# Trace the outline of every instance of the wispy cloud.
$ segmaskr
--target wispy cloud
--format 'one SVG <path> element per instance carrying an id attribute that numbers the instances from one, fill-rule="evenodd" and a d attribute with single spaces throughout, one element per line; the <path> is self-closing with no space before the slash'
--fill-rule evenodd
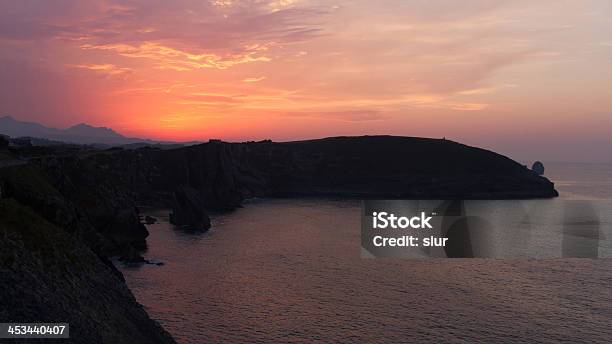
<path id="1" fill-rule="evenodd" d="M 238 95 L 231 95 L 208 93 L 191 93 L 191 94 L 179 96 L 179 100 L 178 103 L 183 104 L 194 104 L 207 105 L 222 104 L 235 104 L 243 102 Z"/>
<path id="2" fill-rule="evenodd" d="M 359 122 L 378 121 L 387 119 L 390 117 L 379 110 L 365 109 L 357 109 L 353 110 L 329 111 L 322 110 L 318 111 L 300 111 L 286 112 L 282 113 L 283 116 L 294 117 L 315 118 L 329 120 L 353 122 Z"/>
<path id="3" fill-rule="evenodd" d="M 254 83 L 262 81 L 266 79 L 265 75 L 260 77 L 249 77 L 242 80 L 243 82 L 250 83 Z"/>
<path id="4" fill-rule="evenodd" d="M 114 76 L 115 75 L 124 75 L 132 72 L 132 69 L 123 67 L 119 67 L 113 64 L 78 64 L 74 65 L 69 65 L 70 67 L 87 70 Z"/>
<path id="5" fill-rule="evenodd" d="M 253 62 L 269 62 L 270 58 L 262 55 L 268 48 L 267 46 L 258 44 L 245 47 L 241 53 L 229 54 L 224 56 L 208 53 L 194 53 L 169 47 L 158 43 L 149 42 L 145 42 L 137 46 L 125 44 L 112 44 L 100 45 L 86 44 L 79 46 L 84 50 L 103 50 L 112 51 L 122 56 L 128 57 L 149 59 L 155 61 L 158 68 L 167 69 L 172 69 L 178 71 L 184 71 L 207 68 L 226 69 L 235 65 Z"/>

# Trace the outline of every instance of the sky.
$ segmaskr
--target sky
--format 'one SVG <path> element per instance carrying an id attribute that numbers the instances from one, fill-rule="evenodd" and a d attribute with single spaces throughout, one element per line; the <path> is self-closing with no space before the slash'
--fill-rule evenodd
<path id="1" fill-rule="evenodd" d="M 0 114 L 55 127 L 66 127 L 79 123 L 110 127 L 127 136 L 183 141 L 216 138 L 232 141 L 270 139 L 281 141 L 342 135 L 383 134 L 447 138 L 501 152 L 519 160 L 612 162 L 612 5 L 611 1 L 580 0 L 502 1 L 467 0 L 337 1 L 282 0 L 66 1 L 0 0 Z"/>

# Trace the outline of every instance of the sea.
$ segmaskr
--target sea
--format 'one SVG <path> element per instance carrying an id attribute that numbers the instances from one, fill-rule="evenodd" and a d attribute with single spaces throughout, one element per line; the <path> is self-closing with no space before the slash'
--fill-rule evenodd
<path id="1" fill-rule="evenodd" d="M 243 207 L 231 212 L 212 215 L 212 229 L 205 233 L 190 233 L 168 224 L 168 209 L 150 209 L 147 213 L 158 218 L 160 222 L 148 226 L 150 233 L 146 258 L 161 265 L 119 266 L 136 298 L 157 321 L 180 343 L 478 343 L 612 343 L 612 260 L 607 258 L 531 258 L 487 259 L 477 258 L 455 259 L 442 258 L 436 259 L 362 258 L 360 236 L 361 204 L 359 200 L 331 199 L 257 199 L 246 202 Z M 546 163 L 545 175 L 554 182 L 561 196 L 556 199 L 530 201 L 542 208 L 558 209 L 572 201 L 597 209 L 600 252 L 609 251 L 612 237 L 612 164 Z M 491 201 L 491 207 L 502 210 L 513 202 Z M 561 221 L 546 226 L 552 233 L 560 232 Z"/>

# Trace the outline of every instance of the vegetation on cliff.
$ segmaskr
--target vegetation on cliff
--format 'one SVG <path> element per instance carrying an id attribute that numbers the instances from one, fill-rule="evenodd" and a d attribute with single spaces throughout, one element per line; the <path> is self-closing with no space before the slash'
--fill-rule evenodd
<path id="1" fill-rule="evenodd" d="M 0 199 L 0 276 L 0 306 L 0 322 L 65 322 L 70 324 L 71 343 L 174 343 L 173 339 L 156 323 L 150 319 L 142 307 L 136 301 L 121 278 L 80 240 L 42 218 L 35 212 L 10 199 Z"/>
<path id="2" fill-rule="evenodd" d="M 117 245 L 110 237 L 98 231 L 80 205 L 74 203 L 58 190 L 45 171 L 20 159 L 5 148 L 0 163 L 0 277 L 0 322 L 66 322 L 70 324 L 71 343 L 173 343 L 171 336 L 149 317 L 128 289 L 122 275 L 107 258 L 105 254 L 107 248 Z"/>

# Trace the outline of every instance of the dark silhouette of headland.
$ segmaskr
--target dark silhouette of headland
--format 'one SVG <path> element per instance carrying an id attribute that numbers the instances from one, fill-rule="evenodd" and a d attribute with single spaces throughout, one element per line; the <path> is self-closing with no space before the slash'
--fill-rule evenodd
<path id="1" fill-rule="evenodd" d="M 139 255 L 145 250 L 148 233 L 144 223 L 152 223 L 156 219 L 142 217 L 139 209 L 143 206 L 165 207 L 172 210 L 172 222 L 180 229 L 206 231 L 211 225 L 208 211 L 230 210 L 240 206 L 244 200 L 255 197 L 328 197 L 432 199 L 497 199 L 542 198 L 557 196 L 553 183 L 517 162 L 496 153 L 443 139 L 383 136 L 361 136 L 277 143 L 269 141 L 238 143 L 228 143 L 216 140 L 201 144 L 171 149 L 150 146 L 134 149 L 118 147 L 106 149 L 70 144 L 38 145 L 0 136 L 0 225 L 4 235 L 0 237 L 2 248 L 0 302 L 8 307 L 0 314 L 3 321 L 54 321 L 60 318 L 71 323 L 71 337 L 82 343 L 100 341 L 122 343 L 172 342 L 172 338 L 150 318 L 136 301 L 109 257 L 120 257 L 124 261 L 147 262 Z M 52 302 L 37 302 L 50 296 Z"/>

